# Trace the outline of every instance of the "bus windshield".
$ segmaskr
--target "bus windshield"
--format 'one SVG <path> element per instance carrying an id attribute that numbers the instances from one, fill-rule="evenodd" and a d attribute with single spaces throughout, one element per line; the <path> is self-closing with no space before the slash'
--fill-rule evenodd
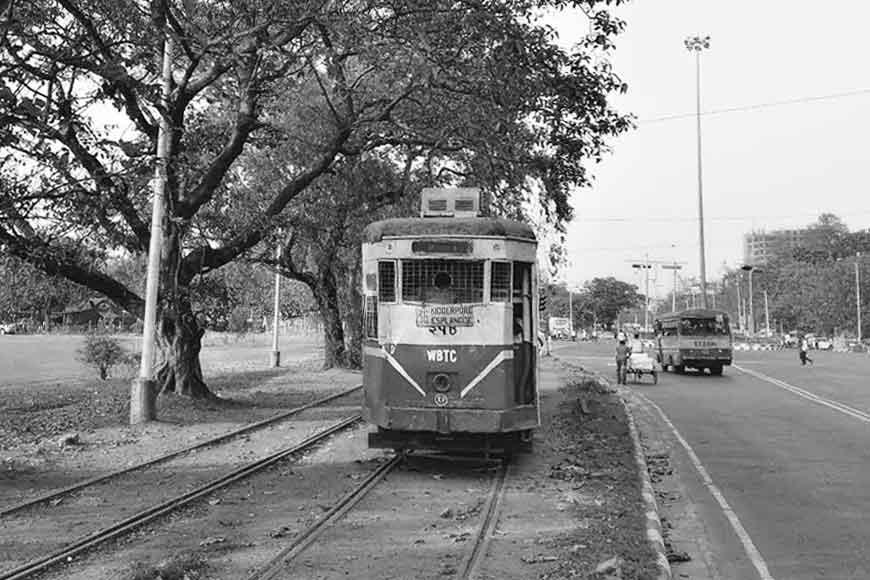
<path id="1" fill-rule="evenodd" d="M 686 336 L 721 335 L 729 335 L 729 330 L 727 320 L 721 315 L 714 318 L 685 318 L 680 320 L 680 334 Z"/>

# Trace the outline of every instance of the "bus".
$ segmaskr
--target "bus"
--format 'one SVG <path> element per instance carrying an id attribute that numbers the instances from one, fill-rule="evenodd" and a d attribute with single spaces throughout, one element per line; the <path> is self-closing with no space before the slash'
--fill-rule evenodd
<path id="1" fill-rule="evenodd" d="M 693 368 L 702 372 L 708 369 L 711 375 L 721 375 L 725 366 L 732 364 L 733 348 L 728 314 L 722 310 L 704 309 L 691 309 L 664 315 L 657 318 L 655 322 L 657 349 L 656 356 L 664 371 L 672 370 L 677 373 L 683 373 L 686 368 Z"/>

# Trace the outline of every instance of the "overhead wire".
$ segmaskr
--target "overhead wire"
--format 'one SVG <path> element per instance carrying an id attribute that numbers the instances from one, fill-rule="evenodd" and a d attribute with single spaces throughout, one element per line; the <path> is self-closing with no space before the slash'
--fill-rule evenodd
<path id="1" fill-rule="evenodd" d="M 788 105 L 839 99 L 870 94 L 870 88 L 864 88 L 851 91 L 822 95 L 802 97 L 777 101 L 716 109 L 701 112 L 700 116 L 707 116 L 730 113 L 754 111 Z M 691 118 L 695 118 L 698 112 L 692 112 L 645 119 L 638 119 L 638 124 L 649 124 Z"/>

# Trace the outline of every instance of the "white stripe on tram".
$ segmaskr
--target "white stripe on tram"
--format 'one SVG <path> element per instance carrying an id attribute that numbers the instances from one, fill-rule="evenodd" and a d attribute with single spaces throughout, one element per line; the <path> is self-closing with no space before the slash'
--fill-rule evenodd
<path id="1" fill-rule="evenodd" d="M 513 350 L 503 350 L 496 355 L 493 360 L 460 392 L 460 398 L 464 398 L 465 395 L 478 384 L 502 362 L 509 359 L 513 359 L 514 355 Z"/>
<path id="2" fill-rule="evenodd" d="M 426 392 L 405 370 L 398 361 L 385 350 L 383 348 L 365 347 L 364 352 L 365 354 L 386 359 L 389 364 L 416 390 L 423 396 L 426 397 Z"/>

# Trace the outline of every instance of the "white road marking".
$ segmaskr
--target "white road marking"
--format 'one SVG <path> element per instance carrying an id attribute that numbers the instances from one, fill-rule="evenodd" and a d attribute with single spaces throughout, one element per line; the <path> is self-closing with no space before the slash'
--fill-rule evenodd
<path id="1" fill-rule="evenodd" d="M 766 563 L 737 516 L 719 489 L 713 482 L 711 477 L 690 445 L 682 436 L 660 407 L 641 393 L 633 393 L 657 411 L 661 418 L 669 427 L 677 439 L 686 451 L 692 463 L 699 474 L 705 486 L 717 502 L 740 540 L 749 558 L 762 580 L 774 580 L 767 567 Z"/>
<path id="2" fill-rule="evenodd" d="M 757 371 L 743 368 L 737 365 L 732 365 L 737 369 L 744 373 L 765 381 L 799 396 L 805 399 L 830 408 L 839 412 L 857 419 L 866 423 L 870 423 L 870 414 L 836 401 L 825 398 L 775 378 L 769 376 Z"/>

